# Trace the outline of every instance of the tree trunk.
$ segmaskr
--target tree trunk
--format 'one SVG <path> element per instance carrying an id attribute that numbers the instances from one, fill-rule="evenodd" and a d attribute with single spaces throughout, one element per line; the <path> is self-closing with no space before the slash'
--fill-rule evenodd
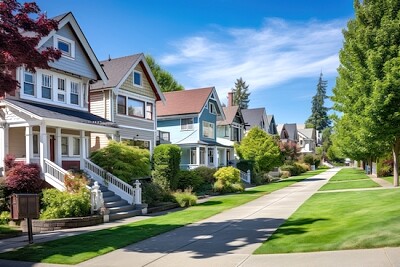
<path id="1" fill-rule="evenodd" d="M 392 149 L 393 155 L 393 177 L 393 184 L 396 188 L 397 187 L 399 186 L 399 182 L 398 165 L 398 157 L 400 146 L 400 139 L 396 138 L 396 140 L 394 144 Z"/>

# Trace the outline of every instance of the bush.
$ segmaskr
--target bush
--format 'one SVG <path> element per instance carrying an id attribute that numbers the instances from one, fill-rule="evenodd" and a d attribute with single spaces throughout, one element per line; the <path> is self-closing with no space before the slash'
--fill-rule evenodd
<path id="1" fill-rule="evenodd" d="M 193 172 L 197 174 L 202 178 L 203 182 L 203 183 L 210 184 L 214 184 L 215 182 L 215 180 L 214 175 L 217 170 L 216 168 L 210 168 L 205 166 L 201 166 L 192 170 Z"/>
<path id="2" fill-rule="evenodd" d="M 166 192 L 161 186 L 155 183 L 151 182 L 143 182 L 142 185 L 142 198 L 144 203 L 148 204 L 149 207 L 155 206 L 158 203 L 167 201 L 168 202 L 173 200 L 173 197 L 169 191 Z"/>
<path id="3" fill-rule="evenodd" d="M 177 175 L 180 169 L 181 150 L 179 146 L 175 145 L 167 144 L 163 144 L 158 146 L 154 149 L 153 158 L 153 182 L 159 184 L 165 191 L 174 190 L 178 187 L 178 179 Z"/>
<path id="4" fill-rule="evenodd" d="M 197 201 L 197 197 L 192 193 L 192 189 L 190 188 L 183 190 L 183 192 L 180 190 L 179 190 L 173 194 L 174 197 L 176 201 L 179 205 L 181 207 L 187 207 L 195 205 Z"/>
<path id="5" fill-rule="evenodd" d="M 11 215 L 9 211 L 2 211 L 0 214 L 0 225 L 7 225 L 8 223 L 11 219 Z"/>
<path id="6" fill-rule="evenodd" d="M 9 203 L 7 200 L 11 193 L 8 189 L 6 185 L 5 179 L 4 177 L 0 177 L 0 211 L 5 211 L 9 210 Z"/>
<path id="7" fill-rule="evenodd" d="M 309 165 L 305 163 L 295 163 L 294 165 L 299 169 L 300 173 L 303 173 L 311 170 L 311 169 L 310 165 Z"/>
<path id="8" fill-rule="evenodd" d="M 4 159 L 5 172 L 6 172 L 12 168 L 15 164 L 15 156 L 10 154 L 7 154 Z"/>
<path id="9" fill-rule="evenodd" d="M 282 171 L 281 174 L 281 178 L 283 179 L 291 177 L 290 176 L 290 172 L 288 171 Z"/>
<path id="10" fill-rule="evenodd" d="M 90 215 L 90 194 L 89 190 L 85 189 L 82 190 L 77 193 L 62 192 L 55 189 L 43 189 L 43 195 L 42 199 L 43 209 L 40 218 L 43 219 L 51 219 L 62 218 L 79 217 L 86 216 Z"/>
<path id="11" fill-rule="evenodd" d="M 290 174 L 290 176 L 295 176 L 300 175 L 300 174 L 310 170 L 310 166 L 304 163 L 293 163 L 293 165 L 285 164 L 280 167 L 281 171 L 288 171 Z"/>
<path id="12" fill-rule="evenodd" d="M 273 177 L 267 173 L 258 173 L 255 177 L 254 181 L 255 185 L 260 185 L 270 183 L 273 179 Z"/>
<path id="13" fill-rule="evenodd" d="M 72 193 L 76 193 L 85 188 L 89 183 L 88 179 L 87 179 L 85 174 L 81 172 L 77 172 L 73 173 L 70 172 L 64 176 L 64 183 L 68 192 Z"/>
<path id="14" fill-rule="evenodd" d="M 303 159 L 304 163 L 306 163 L 310 165 L 314 165 L 315 163 L 315 157 L 311 154 L 308 154 L 304 155 Z"/>
<path id="15" fill-rule="evenodd" d="M 177 175 L 178 179 L 178 184 L 177 188 L 181 190 L 185 190 L 189 188 L 191 188 L 195 191 L 203 184 L 203 180 L 198 173 L 188 170 L 180 170 Z"/>
<path id="16" fill-rule="evenodd" d="M 7 172 L 6 181 L 6 185 L 8 189 L 13 193 L 40 193 L 44 186 L 44 182 L 40 176 L 41 173 L 39 164 L 30 163 L 32 164 L 16 164 Z"/>
<path id="17" fill-rule="evenodd" d="M 240 170 L 230 166 L 231 167 L 223 167 L 218 170 L 214 175 L 215 179 L 216 177 L 216 181 L 214 184 L 214 190 L 221 193 L 225 193 L 238 192 L 244 191 L 244 187 L 241 183 L 240 176 Z"/>
<path id="18" fill-rule="evenodd" d="M 118 142 L 112 141 L 105 147 L 92 153 L 91 158 L 93 162 L 112 174 L 126 182 L 130 184 L 136 179 L 151 175 L 150 152 L 146 149 L 142 149 Z"/>

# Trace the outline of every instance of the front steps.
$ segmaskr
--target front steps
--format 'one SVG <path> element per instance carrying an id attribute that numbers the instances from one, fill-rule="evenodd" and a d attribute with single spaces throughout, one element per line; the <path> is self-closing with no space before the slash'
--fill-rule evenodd
<path id="1" fill-rule="evenodd" d="M 109 190 L 106 186 L 102 185 L 100 185 L 100 189 L 102 192 L 105 206 L 109 212 L 109 217 L 110 221 L 113 221 L 126 218 L 137 216 L 142 214 L 141 210 L 139 209 L 135 209 L 135 205 L 131 205 L 125 200 L 124 200 L 113 192 Z"/>

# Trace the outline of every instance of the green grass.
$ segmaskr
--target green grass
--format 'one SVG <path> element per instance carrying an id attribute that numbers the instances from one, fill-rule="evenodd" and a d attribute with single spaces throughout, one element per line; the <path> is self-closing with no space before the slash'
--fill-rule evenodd
<path id="1" fill-rule="evenodd" d="M 17 236 L 20 232 L 21 234 L 21 230 L 18 228 L 7 225 L 0 225 L 0 239 L 9 238 L 15 236 Z"/>
<path id="2" fill-rule="evenodd" d="M 239 194 L 226 195 L 214 198 L 207 202 L 183 210 L 152 218 L 116 227 L 65 238 L 29 246 L 10 252 L 0 254 L 0 258 L 12 260 L 21 260 L 33 262 L 40 262 L 66 264 L 76 264 L 126 246 L 160 234 L 209 217 L 224 211 L 251 201 L 264 195 L 283 188 L 324 171 L 326 170 L 316 170 L 297 177 L 286 179 L 277 183 L 273 183 L 256 187 Z"/>
<path id="3" fill-rule="evenodd" d="M 393 185 L 393 176 L 389 176 L 387 177 L 383 177 L 381 178 L 387 181 Z"/>
<path id="4" fill-rule="evenodd" d="M 321 187 L 319 191 L 334 190 L 350 189 L 367 188 L 380 187 L 380 185 L 375 182 L 368 177 L 362 170 L 350 168 L 344 168 L 339 171 L 336 175 L 331 178 L 328 183 Z"/>
<path id="5" fill-rule="evenodd" d="M 348 192 L 342 192 L 319 194 L 315 194 L 292 215 L 268 240 L 255 251 L 255 254 L 287 253 L 353 249 L 373 248 L 397 246 L 400 246 L 400 224 L 398 220 L 400 196 L 399 191 L 394 189 L 383 189 L 383 190 Z"/>

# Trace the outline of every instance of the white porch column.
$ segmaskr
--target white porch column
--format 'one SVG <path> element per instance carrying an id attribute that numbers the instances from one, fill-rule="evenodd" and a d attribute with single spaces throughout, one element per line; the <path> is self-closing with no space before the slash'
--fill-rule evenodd
<path id="1" fill-rule="evenodd" d="M 196 160 L 195 164 L 198 165 L 200 164 L 200 148 L 198 145 L 196 148 Z"/>
<path id="2" fill-rule="evenodd" d="M 229 165 L 226 163 L 228 163 L 227 159 L 228 161 L 227 156 L 227 148 L 224 148 L 223 150 L 222 157 L 221 161 L 224 166 L 225 166 Z"/>
<path id="3" fill-rule="evenodd" d="M 57 129 L 56 127 L 55 145 L 56 149 L 55 150 L 55 162 L 58 166 L 62 166 L 62 144 L 61 129 L 59 126 Z"/>
<path id="4" fill-rule="evenodd" d="M 45 157 L 47 159 L 48 157 L 47 152 L 48 154 L 47 143 L 48 143 L 47 136 L 47 132 L 46 125 L 45 123 L 41 123 L 40 128 L 40 146 L 39 150 L 40 160 L 40 165 L 42 169 L 43 172 L 44 170 L 44 161 Z"/>
<path id="5" fill-rule="evenodd" d="M 86 143 L 85 132 L 86 131 L 82 130 L 80 132 L 80 168 L 81 170 L 84 169 L 85 163 L 84 159 L 86 158 Z"/>
<path id="6" fill-rule="evenodd" d="M 208 155 L 209 151 L 209 147 L 207 145 L 205 148 L 205 165 L 208 166 L 209 164 L 209 153 Z"/>
<path id="7" fill-rule="evenodd" d="M 25 126 L 25 160 L 26 164 L 27 164 L 31 163 L 30 159 L 31 159 L 33 148 L 32 130 L 32 128 L 31 126 L 27 126 L 26 128 Z"/>
<path id="8" fill-rule="evenodd" d="M 214 159 L 214 167 L 217 168 L 219 164 L 218 165 L 219 161 L 218 153 L 218 149 L 216 146 L 213 151 Z"/>

